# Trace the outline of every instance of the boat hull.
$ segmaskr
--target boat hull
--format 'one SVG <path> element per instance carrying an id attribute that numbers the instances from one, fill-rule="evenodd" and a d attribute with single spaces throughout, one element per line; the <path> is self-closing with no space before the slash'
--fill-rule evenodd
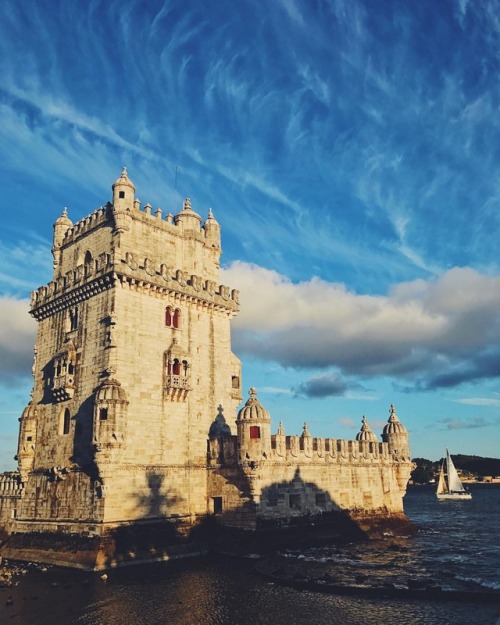
<path id="1" fill-rule="evenodd" d="M 472 494 L 467 492 L 462 492 L 464 493 L 447 493 L 437 494 L 437 498 L 440 500 L 468 500 L 472 499 Z"/>

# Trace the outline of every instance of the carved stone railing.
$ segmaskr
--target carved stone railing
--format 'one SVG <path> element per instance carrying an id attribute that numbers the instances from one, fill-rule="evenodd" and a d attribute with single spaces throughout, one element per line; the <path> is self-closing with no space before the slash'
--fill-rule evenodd
<path id="1" fill-rule="evenodd" d="M 57 402 L 66 401 L 73 398 L 74 394 L 74 374 L 63 374 L 55 377 L 54 378 L 51 389 L 54 398 Z"/>

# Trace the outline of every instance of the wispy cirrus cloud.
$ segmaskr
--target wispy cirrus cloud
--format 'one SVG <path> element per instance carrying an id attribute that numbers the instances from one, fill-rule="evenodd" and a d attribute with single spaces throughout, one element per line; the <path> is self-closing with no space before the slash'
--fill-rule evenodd
<path id="1" fill-rule="evenodd" d="M 499 422 L 486 419 L 483 417 L 474 417 L 469 419 L 451 418 L 442 419 L 438 422 L 442 424 L 445 430 L 479 429 L 484 428 L 491 427 Z"/>

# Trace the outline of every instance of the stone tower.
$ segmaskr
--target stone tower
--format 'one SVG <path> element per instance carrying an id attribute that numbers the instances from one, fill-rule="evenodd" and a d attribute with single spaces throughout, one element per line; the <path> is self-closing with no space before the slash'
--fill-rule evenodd
<path id="1" fill-rule="evenodd" d="M 241 400 L 239 360 L 231 353 L 230 320 L 238 311 L 238 292 L 219 284 L 220 228 L 211 211 L 204 224 L 187 198 L 180 213 L 163 218 L 160 208 L 153 213 L 148 203 L 142 210 L 125 168 L 112 187 L 113 200 L 74 225 L 65 211 L 55 223 L 53 243 L 54 272 L 52 281 L 32 294 L 31 313 L 38 323 L 33 395 L 20 420 L 18 459 L 24 490 L 17 512 L 17 532 L 52 532 L 57 525 L 57 532 L 103 535 L 109 528 L 130 523 L 174 519 L 176 531 L 190 526 L 207 513 L 207 442 L 210 426 L 219 409 L 232 416 Z"/>
<path id="2" fill-rule="evenodd" d="M 31 400 L 19 419 L 18 472 L 0 477 L 0 531 L 11 535 L 2 552 L 6 557 L 96 569 L 138 561 L 174 558 L 218 544 L 225 552 L 234 538 L 237 551 L 253 531 L 272 544 L 294 534 L 294 526 L 317 533 L 319 526 L 331 536 L 382 535 L 387 529 L 409 531 L 402 504 L 412 466 L 407 431 L 392 408 L 380 442 L 364 417 L 356 440 L 314 437 L 306 421 L 301 434 L 287 435 L 281 421 L 275 434 L 271 434 L 271 417 L 252 387 L 245 405 L 236 413 L 241 399 L 241 364 L 231 350 L 230 323 L 239 309 L 238 292 L 219 284 L 220 227 L 210 210 L 204 223 L 187 198 L 178 214 L 163 214 L 135 198 L 135 187 L 124 170 L 112 187 L 112 201 L 74 225 L 65 209 L 53 226 L 53 280 L 32 294 L 31 313 L 38 322 Z"/>

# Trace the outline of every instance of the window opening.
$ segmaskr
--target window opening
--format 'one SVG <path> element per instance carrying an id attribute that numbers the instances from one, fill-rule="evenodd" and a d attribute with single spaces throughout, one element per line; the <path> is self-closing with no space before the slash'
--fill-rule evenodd
<path id="1" fill-rule="evenodd" d="M 71 418 L 69 409 L 67 407 L 64 412 L 63 421 L 63 435 L 65 435 L 69 434 L 70 428 L 70 422 Z"/>
<path id="2" fill-rule="evenodd" d="M 119 191 L 119 198 L 123 199 L 124 197 L 125 199 L 125 192 L 123 191 Z"/>
<path id="3" fill-rule="evenodd" d="M 320 493 L 315 495 L 316 505 L 317 506 L 323 508 L 327 507 L 326 506 L 326 494 L 324 493 Z"/>
<path id="4" fill-rule="evenodd" d="M 99 418 L 102 422 L 103 421 L 108 419 L 108 409 L 107 407 L 103 407 L 99 409 Z"/>
<path id="5" fill-rule="evenodd" d="M 250 438 L 253 439 L 259 439 L 260 437 L 260 427 L 258 426 L 250 426 Z"/>
<path id="6" fill-rule="evenodd" d="M 214 497 L 212 498 L 213 506 L 213 513 L 216 514 L 221 514 L 223 510 L 223 501 L 222 497 Z"/>
<path id="7" fill-rule="evenodd" d="M 172 324 L 175 329 L 178 329 L 180 325 L 180 310 L 178 309 L 176 309 L 173 315 L 173 317 Z"/>

